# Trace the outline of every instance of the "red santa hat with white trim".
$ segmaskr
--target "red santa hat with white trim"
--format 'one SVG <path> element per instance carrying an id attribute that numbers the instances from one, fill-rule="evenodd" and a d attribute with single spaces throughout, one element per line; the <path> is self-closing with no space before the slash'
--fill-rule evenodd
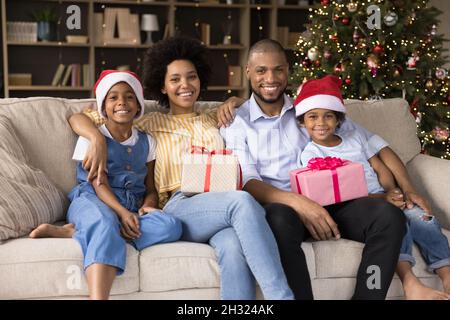
<path id="1" fill-rule="evenodd" d="M 114 85 L 120 82 L 124 82 L 128 84 L 133 90 L 136 96 L 138 102 L 140 106 L 140 112 L 136 115 L 136 119 L 142 117 L 144 110 L 144 99 L 143 88 L 141 82 L 139 78 L 135 73 L 130 71 L 112 70 L 105 70 L 101 72 L 100 76 L 95 84 L 93 89 L 95 94 L 97 104 L 98 112 L 102 117 L 106 117 L 105 113 L 102 109 L 103 102 L 109 91 Z"/>
<path id="2" fill-rule="evenodd" d="M 346 112 L 341 93 L 340 88 L 342 81 L 337 77 L 332 75 L 328 75 L 320 79 L 312 79 L 302 84 L 297 97 L 294 103 L 296 115 L 297 117 L 313 109 L 318 108 L 327 109 L 344 113 Z"/>

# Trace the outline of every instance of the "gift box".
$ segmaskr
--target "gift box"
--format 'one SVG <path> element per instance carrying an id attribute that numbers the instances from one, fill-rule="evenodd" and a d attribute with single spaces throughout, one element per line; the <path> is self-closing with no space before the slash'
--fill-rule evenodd
<path id="1" fill-rule="evenodd" d="M 233 155 L 231 150 L 224 149 L 209 151 L 203 147 L 197 147 L 193 146 L 190 153 L 184 155 L 183 160 L 181 186 L 181 192 L 186 195 L 192 195 L 205 192 L 224 192 L 242 189 L 242 174 L 238 159 L 235 155 Z"/>
<path id="2" fill-rule="evenodd" d="M 324 206 L 349 200 L 367 196 L 368 192 L 367 185 L 364 172 L 364 168 L 362 164 L 340 159 L 341 158 L 328 157 L 324 158 L 314 158 L 309 161 L 307 167 L 290 171 L 290 177 L 291 187 L 292 191 L 301 194 L 318 203 Z"/>

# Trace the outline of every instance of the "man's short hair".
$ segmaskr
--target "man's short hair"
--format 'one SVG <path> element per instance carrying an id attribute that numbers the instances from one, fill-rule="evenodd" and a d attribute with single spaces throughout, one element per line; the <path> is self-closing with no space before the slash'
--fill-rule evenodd
<path id="1" fill-rule="evenodd" d="M 288 61 L 286 53 L 283 47 L 278 41 L 270 39 L 263 39 L 253 44 L 249 50 L 248 57 L 248 61 L 254 53 L 261 52 L 277 52 L 281 53 L 285 56 L 286 60 L 287 61 Z"/>

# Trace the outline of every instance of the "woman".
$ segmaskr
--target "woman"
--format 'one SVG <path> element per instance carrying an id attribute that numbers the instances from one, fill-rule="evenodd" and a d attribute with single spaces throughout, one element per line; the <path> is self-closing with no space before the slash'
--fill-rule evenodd
<path id="1" fill-rule="evenodd" d="M 196 40 L 179 37 L 159 41 L 147 51 L 143 83 L 148 97 L 157 100 L 161 105 L 170 108 L 169 114 L 156 112 L 147 114 L 135 124 L 139 129 L 153 135 L 157 142 L 155 172 L 155 184 L 159 198 L 159 206 L 182 221 L 183 229 L 182 240 L 196 242 L 208 243 L 215 249 L 221 273 L 221 299 L 255 299 L 255 278 L 266 299 L 293 299 L 293 295 L 288 285 L 283 271 L 274 237 L 265 219 L 265 211 L 252 196 L 243 191 L 202 193 L 191 197 L 184 196 L 180 191 L 182 155 L 188 151 L 192 145 L 205 147 L 210 150 L 224 148 L 224 143 L 217 128 L 216 112 L 200 114 L 194 113 L 194 105 L 202 90 L 206 89 L 211 70 L 207 58 L 208 50 Z M 91 120 L 98 126 L 103 122 L 97 112 L 86 112 L 91 119 L 82 114 L 76 114 L 69 120 L 75 132 L 91 141 L 90 154 L 85 160 L 84 166 L 90 169 L 90 179 L 103 168 L 106 161 L 106 149 L 104 139 L 99 133 Z"/>

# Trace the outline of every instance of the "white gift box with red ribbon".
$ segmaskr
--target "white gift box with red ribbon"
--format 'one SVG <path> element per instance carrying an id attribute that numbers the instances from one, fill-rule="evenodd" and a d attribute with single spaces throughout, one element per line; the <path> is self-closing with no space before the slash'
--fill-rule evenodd
<path id="1" fill-rule="evenodd" d="M 181 192 L 186 195 L 192 195 L 207 192 L 224 192 L 242 189 L 242 173 L 237 156 L 232 154 L 232 150 L 226 149 L 219 149 L 210 151 L 203 147 L 191 146 L 191 152 L 184 155 L 183 160 L 181 186 Z"/>

